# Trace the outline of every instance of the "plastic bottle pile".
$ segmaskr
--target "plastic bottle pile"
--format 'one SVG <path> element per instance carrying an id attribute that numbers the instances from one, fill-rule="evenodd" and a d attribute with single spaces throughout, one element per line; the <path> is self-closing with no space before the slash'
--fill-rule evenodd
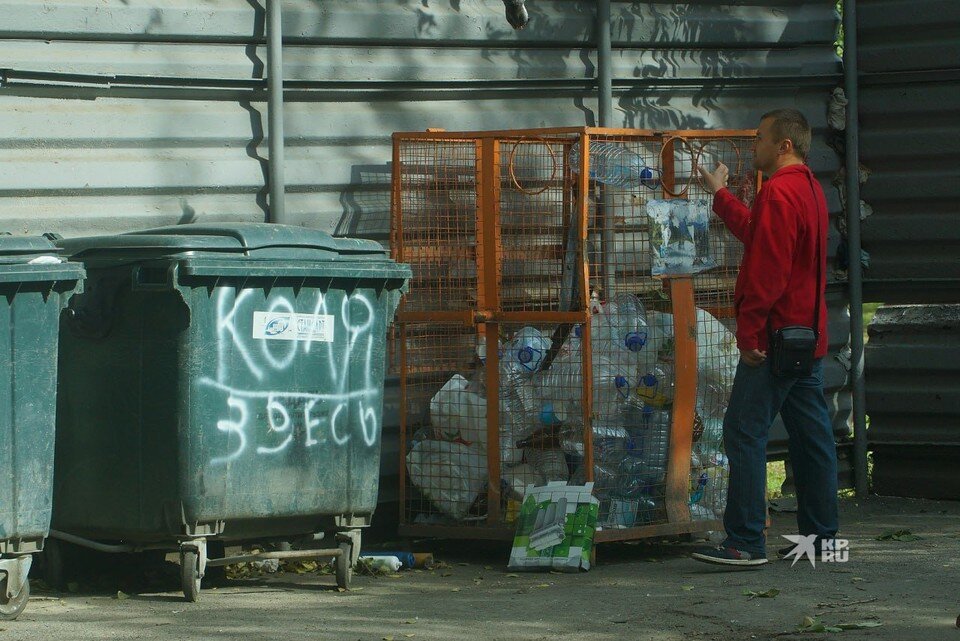
<path id="1" fill-rule="evenodd" d="M 672 315 L 645 310 L 638 297 L 621 294 L 600 307 L 591 319 L 592 374 L 593 384 L 591 421 L 594 445 L 594 493 L 601 500 L 600 520 L 603 527 L 633 527 L 664 519 L 664 491 L 674 386 Z M 582 328 L 575 326 L 550 360 L 551 338 L 534 327 L 524 327 L 499 349 L 500 361 L 499 405 L 501 484 L 506 498 L 520 501 L 528 484 L 543 485 L 549 481 L 584 482 Z M 456 374 L 430 401 L 430 426 L 417 433 L 407 459 L 412 481 L 446 517 L 465 519 L 487 481 L 486 462 L 487 444 L 485 391 L 480 368 L 472 381 Z M 696 520 L 719 517 L 725 502 L 727 463 L 722 451 L 722 421 L 738 357 L 733 336 L 719 321 L 703 310 L 698 310 L 698 394 L 691 468 L 691 514 Z"/>

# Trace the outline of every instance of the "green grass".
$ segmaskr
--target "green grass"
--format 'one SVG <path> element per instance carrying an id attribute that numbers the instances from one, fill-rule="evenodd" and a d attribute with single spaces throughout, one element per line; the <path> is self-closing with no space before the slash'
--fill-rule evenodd
<path id="1" fill-rule="evenodd" d="M 863 336 L 864 342 L 868 341 L 867 329 L 875 314 L 879 306 L 883 305 L 883 303 L 862 303 Z"/>
<path id="2" fill-rule="evenodd" d="M 770 499 L 778 498 L 782 495 L 781 488 L 786 476 L 784 461 L 773 461 L 767 463 L 767 498 Z"/>

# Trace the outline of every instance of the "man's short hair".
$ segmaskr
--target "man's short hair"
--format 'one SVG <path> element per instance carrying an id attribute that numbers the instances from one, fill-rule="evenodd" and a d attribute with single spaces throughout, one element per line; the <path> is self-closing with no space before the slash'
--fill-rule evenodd
<path id="1" fill-rule="evenodd" d="M 773 119 L 772 131 L 776 138 L 776 142 L 789 139 L 797 155 L 805 160 L 811 148 L 811 129 L 806 119 L 800 111 L 790 108 L 772 110 L 762 116 L 760 120 Z"/>

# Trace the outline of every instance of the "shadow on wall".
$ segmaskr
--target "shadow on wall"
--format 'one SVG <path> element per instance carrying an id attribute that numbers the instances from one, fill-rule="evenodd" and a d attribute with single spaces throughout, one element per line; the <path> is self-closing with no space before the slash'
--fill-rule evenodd
<path id="1" fill-rule="evenodd" d="M 390 188 L 392 177 L 391 163 L 372 165 L 353 165 L 351 173 L 351 183 L 341 192 L 340 201 L 343 212 L 334 232 L 336 236 L 347 236 L 371 239 L 386 243 L 389 238 L 391 213 L 390 208 Z"/>

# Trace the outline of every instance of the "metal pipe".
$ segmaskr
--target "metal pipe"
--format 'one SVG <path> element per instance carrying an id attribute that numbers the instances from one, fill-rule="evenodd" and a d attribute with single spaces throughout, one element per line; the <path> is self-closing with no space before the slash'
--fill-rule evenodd
<path id="1" fill-rule="evenodd" d="M 611 127 L 613 105 L 612 90 L 612 51 L 610 21 L 611 11 L 610 0 L 597 0 L 597 22 L 596 26 L 597 36 L 599 123 L 601 127 Z"/>
<path id="2" fill-rule="evenodd" d="M 48 534 L 53 538 L 61 540 L 94 550 L 109 553 L 126 553 L 138 551 L 142 548 L 127 544 L 119 544 L 113 545 L 101 543 L 81 537 L 63 532 L 51 529 Z"/>
<path id="3" fill-rule="evenodd" d="M 857 35 L 856 0 L 845 0 L 843 7 L 844 47 L 843 57 L 845 90 L 848 101 L 846 115 L 845 136 L 846 208 L 847 224 L 849 309 L 850 313 L 851 374 L 854 434 L 854 466 L 856 495 L 861 498 L 867 497 L 868 489 L 867 466 L 867 448 L 864 367 L 863 357 L 864 351 L 862 307 L 862 285 L 859 166 Z"/>
<path id="4" fill-rule="evenodd" d="M 612 52 L 610 22 L 611 9 L 610 0 L 598 0 L 596 30 L 598 69 L 598 97 L 599 127 L 611 127 L 613 105 L 612 90 Z M 598 216 L 602 224 L 601 230 L 604 297 L 608 300 L 612 299 L 615 291 L 615 268 L 613 257 L 615 238 L 614 222 L 609 202 L 609 192 L 603 184 L 599 186 Z"/>
<path id="5" fill-rule="evenodd" d="M 269 197 L 268 222 L 283 224 L 287 223 L 285 208 L 283 100 L 282 23 L 280 0 L 266 0 L 268 55 L 268 125 L 269 147 Z"/>
<path id="6" fill-rule="evenodd" d="M 343 551 L 338 548 L 333 549 L 304 550 L 288 551 L 262 552 L 207 560 L 207 566 L 212 567 L 223 566 L 238 563 L 242 563 L 260 561 L 269 559 L 286 560 L 297 560 L 317 558 L 335 558 L 343 555 Z"/>

